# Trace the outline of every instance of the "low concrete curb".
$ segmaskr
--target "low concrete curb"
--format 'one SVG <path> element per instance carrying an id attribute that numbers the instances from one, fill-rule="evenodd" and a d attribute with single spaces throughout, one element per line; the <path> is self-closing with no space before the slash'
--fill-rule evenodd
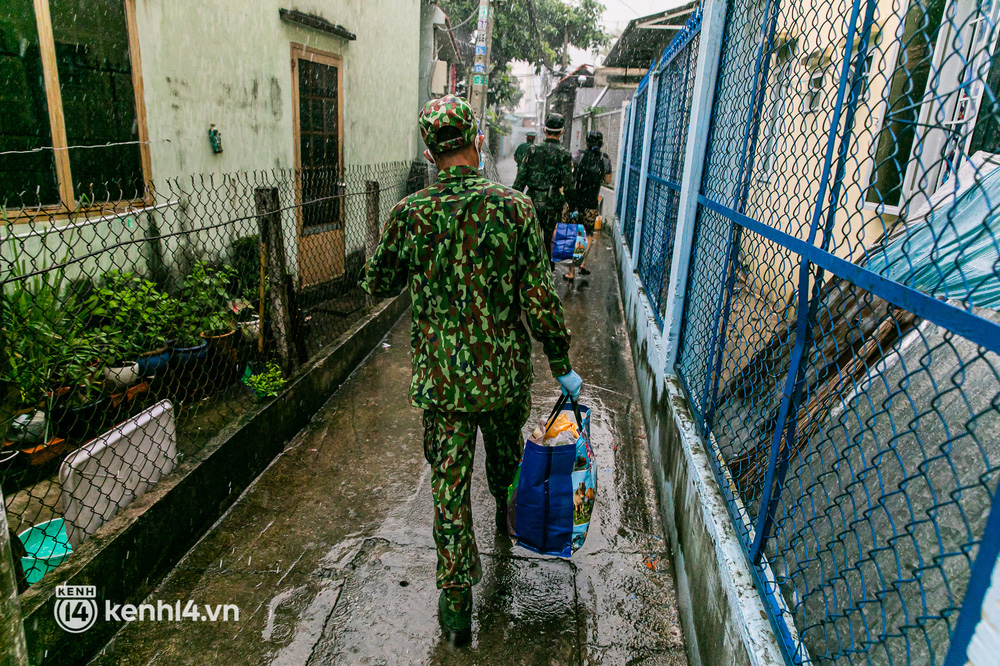
<path id="1" fill-rule="evenodd" d="M 726 502 L 712 472 L 709 453 L 698 430 L 683 389 L 675 376 L 665 374 L 660 362 L 662 338 L 637 274 L 631 268 L 631 258 L 616 229 L 614 245 L 618 261 L 618 278 L 649 447 L 651 464 L 664 530 L 673 552 L 679 609 L 690 664 L 695 665 L 778 666 L 786 663 L 751 575 L 750 568 L 728 514 Z"/>
<path id="2" fill-rule="evenodd" d="M 138 604 L 285 447 L 386 334 L 410 304 L 406 293 L 383 302 L 302 369 L 283 394 L 213 441 L 197 455 L 183 462 L 171 475 L 105 525 L 77 550 L 67 565 L 51 573 L 20 598 L 31 663 L 68 665 L 86 662 L 112 637 L 122 624 L 100 620 L 85 633 L 69 634 L 57 626 L 54 619 L 56 585 L 96 585 L 101 618 L 105 599 L 115 604 Z"/>

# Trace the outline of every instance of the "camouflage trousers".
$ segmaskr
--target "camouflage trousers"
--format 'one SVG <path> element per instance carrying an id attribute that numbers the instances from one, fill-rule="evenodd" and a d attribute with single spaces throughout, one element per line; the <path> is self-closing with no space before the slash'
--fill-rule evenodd
<path id="1" fill-rule="evenodd" d="M 524 441 L 521 430 L 530 415 L 530 393 L 526 392 L 499 409 L 483 412 L 452 412 L 433 410 L 424 410 L 424 455 L 432 469 L 432 490 L 435 508 L 434 537 L 437 549 L 437 588 L 462 588 L 476 584 L 482 575 L 478 548 L 474 538 L 470 492 L 477 431 L 482 430 L 486 454 L 486 474 L 490 492 L 499 501 L 507 502 L 507 492 L 522 454 Z"/>
<path id="2" fill-rule="evenodd" d="M 562 209 L 555 210 L 536 204 L 535 209 L 539 224 L 542 234 L 547 257 L 551 259 L 552 253 L 552 246 L 553 234 L 556 228 L 557 223 L 562 221 Z"/>

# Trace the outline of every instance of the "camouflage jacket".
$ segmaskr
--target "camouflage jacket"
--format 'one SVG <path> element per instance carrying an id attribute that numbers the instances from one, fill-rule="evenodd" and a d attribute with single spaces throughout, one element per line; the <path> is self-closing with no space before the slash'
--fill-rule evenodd
<path id="1" fill-rule="evenodd" d="M 502 407 L 532 384 L 531 341 L 521 319 L 522 311 L 534 337 L 542 342 L 554 377 L 569 373 L 569 333 L 564 324 L 563 307 L 556 295 L 531 202 L 523 195 L 487 180 L 473 167 L 459 166 L 441 170 L 435 184 L 402 200 L 390 213 L 378 247 L 366 266 L 361 288 L 375 296 L 389 297 L 408 285 L 412 303 L 411 347 L 413 352 L 410 400 L 414 407 L 452 411 L 485 411 Z"/>
<path id="2" fill-rule="evenodd" d="M 513 157 L 516 164 L 520 165 L 523 160 L 524 156 L 531 150 L 534 144 L 526 141 L 522 143 L 515 149 Z"/>
<path id="3" fill-rule="evenodd" d="M 535 206 L 560 214 L 566 197 L 572 196 L 574 185 L 572 169 L 573 165 L 571 154 L 557 140 L 546 138 L 544 142 L 532 147 L 520 164 L 513 188 L 523 192 L 525 187 Z"/>

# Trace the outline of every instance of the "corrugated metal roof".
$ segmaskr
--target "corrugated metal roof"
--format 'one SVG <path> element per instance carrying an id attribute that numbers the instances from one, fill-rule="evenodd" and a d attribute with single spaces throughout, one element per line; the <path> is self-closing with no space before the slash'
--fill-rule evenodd
<path id="1" fill-rule="evenodd" d="M 634 19 L 628 25 L 605 59 L 603 65 L 607 67 L 624 68 L 646 68 L 663 51 L 699 4 L 699 0 L 695 0 L 687 4 L 654 14 Z"/>

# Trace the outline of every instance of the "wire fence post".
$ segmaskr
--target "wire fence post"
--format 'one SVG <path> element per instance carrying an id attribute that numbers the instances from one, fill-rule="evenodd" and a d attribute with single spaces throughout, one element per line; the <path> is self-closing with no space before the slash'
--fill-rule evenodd
<path id="1" fill-rule="evenodd" d="M 629 101 L 622 111 L 622 135 L 619 152 L 620 190 L 616 196 L 616 209 L 619 220 L 623 223 L 627 214 L 628 200 L 627 194 L 631 175 L 630 163 L 631 157 L 631 148 L 635 105 Z M 624 225 L 620 231 L 624 231 Z"/>
<path id="2" fill-rule="evenodd" d="M 3 646 L 4 654 L 0 656 L 0 664 L 7 666 L 26 666 L 29 662 L 19 603 L 16 571 L 12 557 L 7 519 L 3 494 L 0 489 L 0 646 Z"/>
<path id="3" fill-rule="evenodd" d="M 665 340 L 664 351 L 666 373 L 671 374 L 677 359 L 691 254 L 693 250 L 694 233 L 697 216 L 698 202 L 711 122 L 712 110 L 726 17 L 727 0 L 708 0 L 704 7 L 695 83 L 685 155 L 685 165 L 681 188 L 664 323 Z"/>
<path id="4" fill-rule="evenodd" d="M 644 131 L 639 175 L 639 185 L 632 241 L 630 245 L 632 249 L 632 265 L 633 271 L 637 269 L 640 254 L 639 249 L 639 244 L 642 237 L 643 217 L 644 213 L 654 121 L 656 109 L 655 101 L 658 93 L 660 77 L 657 71 L 651 71 L 650 79 L 646 91 L 646 101 Z M 659 59 L 650 65 L 650 70 L 654 70 L 658 65 Z"/>
<path id="5" fill-rule="evenodd" d="M 278 190 L 273 187 L 256 188 L 254 193 L 259 229 L 260 241 L 266 249 L 267 272 L 269 280 L 270 304 L 277 348 L 282 364 L 287 368 L 291 368 L 295 357 L 293 350 L 291 314 L 287 296 L 285 292 L 285 277 L 286 273 L 283 237 L 280 222 Z"/>
<path id="6" fill-rule="evenodd" d="M 378 181 L 366 181 L 365 185 L 366 217 L 366 257 L 370 258 L 374 253 L 379 241 L 380 233 L 380 187 Z"/>

